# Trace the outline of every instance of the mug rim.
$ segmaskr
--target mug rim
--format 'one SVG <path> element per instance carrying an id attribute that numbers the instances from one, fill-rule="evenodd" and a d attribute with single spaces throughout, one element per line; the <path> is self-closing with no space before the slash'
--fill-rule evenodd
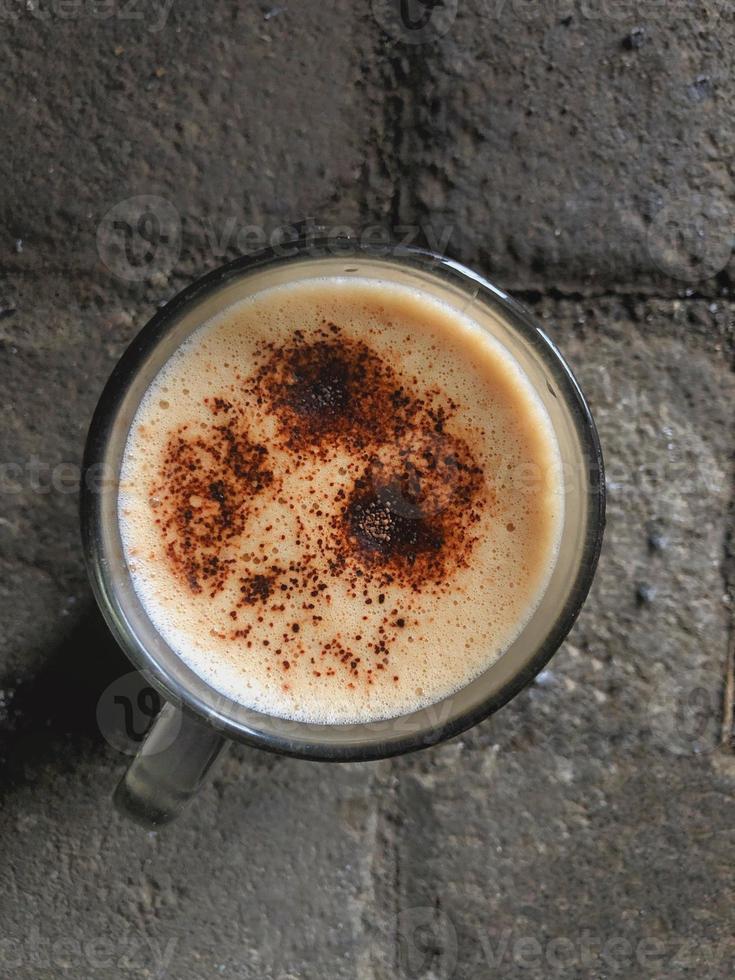
<path id="1" fill-rule="evenodd" d="M 283 249 L 269 248 L 238 258 L 197 278 L 160 308 L 133 339 L 116 364 L 104 388 L 93 415 L 84 452 L 80 498 L 80 516 L 85 563 L 96 601 L 113 635 L 129 659 L 161 695 L 204 724 L 214 727 L 225 737 L 280 754 L 319 761 L 369 761 L 419 750 L 462 733 L 500 709 L 532 681 L 557 651 L 579 615 L 595 575 L 604 532 L 606 499 L 602 448 L 590 409 L 575 377 L 560 351 L 525 307 L 481 275 L 461 263 L 416 246 L 371 245 L 353 239 L 311 238 L 289 243 L 293 251 L 283 255 Z M 238 723 L 223 713 L 216 717 L 188 691 L 173 684 L 171 676 L 125 627 L 124 611 L 108 571 L 100 535 L 102 492 L 92 490 L 89 474 L 102 462 L 124 396 L 147 357 L 176 324 L 183 313 L 228 284 L 266 268 L 310 259 L 347 258 L 357 256 L 453 277 L 492 305 L 499 307 L 510 327 L 530 341 L 562 393 L 574 425 L 588 474 L 586 529 L 572 588 L 537 649 L 508 681 L 480 702 L 452 718 L 417 732 L 368 744 L 311 741 L 277 736 Z M 263 716 L 302 729 L 322 727 L 308 722 L 293 722 L 260 712 Z M 202 678 L 198 679 L 216 694 L 217 690 Z M 343 726 L 329 725 L 332 731 Z"/>

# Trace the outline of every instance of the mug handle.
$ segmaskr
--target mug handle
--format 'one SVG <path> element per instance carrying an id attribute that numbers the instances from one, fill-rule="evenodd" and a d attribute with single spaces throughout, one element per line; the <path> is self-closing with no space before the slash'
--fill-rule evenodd
<path id="1" fill-rule="evenodd" d="M 225 737 L 188 714 L 170 702 L 166 702 L 127 771 L 116 788 L 113 799 L 119 811 L 147 829 L 156 829 L 174 820 L 196 793 L 229 742 Z"/>

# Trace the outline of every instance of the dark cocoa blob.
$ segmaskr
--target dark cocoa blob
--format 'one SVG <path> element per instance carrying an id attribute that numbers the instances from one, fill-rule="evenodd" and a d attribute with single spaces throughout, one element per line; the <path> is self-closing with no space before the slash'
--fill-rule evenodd
<path id="1" fill-rule="evenodd" d="M 401 559 L 412 565 L 419 554 L 437 552 L 441 547 L 443 539 L 441 529 L 435 526 L 422 514 L 417 500 L 406 495 L 405 490 L 397 482 L 373 489 L 358 486 L 345 511 L 345 518 L 357 548 L 370 560 L 376 559 L 384 561 Z"/>
<path id="2" fill-rule="evenodd" d="M 292 376 L 284 394 L 284 402 L 304 419 L 312 419 L 315 425 L 323 423 L 326 428 L 339 416 L 349 414 L 351 400 L 355 395 L 354 389 L 357 371 L 347 360 L 337 345 L 319 342 L 311 346 L 290 353 L 288 366 Z"/>
<path id="3" fill-rule="evenodd" d="M 336 526 L 336 551 L 341 557 L 343 567 L 354 566 L 358 577 L 369 573 L 380 582 L 394 581 L 419 591 L 423 584 L 436 584 L 447 579 L 466 559 L 475 540 L 473 529 L 480 517 L 481 506 L 487 499 L 482 470 L 475 462 L 466 443 L 459 437 L 422 428 L 419 423 L 419 429 L 407 428 L 397 443 L 379 447 L 361 476 L 356 480 Z"/>
<path id="4" fill-rule="evenodd" d="M 222 551 L 243 533 L 254 498 L 273 482 L 273 473 L 269 470 L 267 448 L 250 440 L 242 420 L 232 417 L 225 422 L 199 427 L 196 433 L 190 433 L 186 425 L 172 432 L 165 452 L 159 483 L 151 492 L 150 501 L 156 512 L 156 520 L 167 540 L 167 554 L 176 572 L 194 593 L 207 589 L 211 597 L 220 592 L 234 565 L 234 559 L 222 557 Z M 219 414 L 221 407 L 212 406 L 213 415 Z"/>
<path id="5" fill-rule="evenodd" d="M 397 422 L 396 413 L 401 410 L 405 413 L 412 401 L 403 390 L 394 371 L 364 343 L 344 336 L 333 323 L 308 338 L 302 331 L 295 331 L 293 342 L 283 346 L 269 348 L 265 362 L 256 376 L 256 389 L 261 400 L 265 400 L 278 419 L 282 433 L 289 448 L 295 451 L 310 450 L 326 450 L 335 445 L 358 450 L 372 443 L 389 437 Z"/>

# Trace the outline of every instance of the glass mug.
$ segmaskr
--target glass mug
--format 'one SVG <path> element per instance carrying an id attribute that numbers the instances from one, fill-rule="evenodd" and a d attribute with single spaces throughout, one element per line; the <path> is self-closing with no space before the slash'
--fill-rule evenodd
<path id="1" fill-rule="evenodd" d="M 309 240 L 236 260 L 196 281 L 159 310 L 123 355 L 105 387 L 92 422 L 85 451 L 81 517 L 85 557 L 94 594 L 114 636 L 138 670 L 166 702 L 114 795 L 117 807 L 139 822 L 151 828 L 171 821 L 194 794 L 229 739 L 304 759 L 328 761 L 367 761 L 420 749 L 455 735 L 481 721 L 516 695 L 546 664 L 573 625 L 591 585 L 602 541 L 605 502 L 602 453 L 594 422 L 576 380 L 557 349 L 525 309 L 478 274 L 453 261 L 417 248 L 373 246 L 346 241 Z M 474 681 L 440 702 L 399 717 L 370 723 L 323 725 L 286 720 L 250 709 L 221 695 L 182 661 L 157 632 L 136 594 L 125 561 L 118 521 L 119 473 L 130 425 L 145 391 L 168 358 L 196 328 L 226 307 L 260 290 L 302 279 L 337 275 L 374 278 L 423 290 L 476 320 L 511 352 L 547 408 L 559 445 L 564 473 L 564 525 L 559 553 L 547 589 L 527 625 L 503 655 Z"/>

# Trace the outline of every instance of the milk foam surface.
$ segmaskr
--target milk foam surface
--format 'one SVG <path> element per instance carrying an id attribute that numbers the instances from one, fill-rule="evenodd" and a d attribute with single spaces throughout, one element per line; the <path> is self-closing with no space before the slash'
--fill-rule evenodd
<path id="1" fill-rule="evenodd" d="M 377 280 L 336 278 L 307 280 L 261 292 L 217 315 L 193 333 L 164 366 L 146 393 L 130 428 L 121 476 L 119 519 L 125 555 L 136 591 L 153 623 L 174 651 L 216 690 L 246 706 L 275 716 L 310 722 L 335 724 L 391 718 L 429 705 L 467 685 L 493 663 L 517 636 L 540 601 L 553 568 L 563 524 L 560 459 L 552 425 L 540 400 L 512 356 L 479 325 L 425 293 Z"/>

